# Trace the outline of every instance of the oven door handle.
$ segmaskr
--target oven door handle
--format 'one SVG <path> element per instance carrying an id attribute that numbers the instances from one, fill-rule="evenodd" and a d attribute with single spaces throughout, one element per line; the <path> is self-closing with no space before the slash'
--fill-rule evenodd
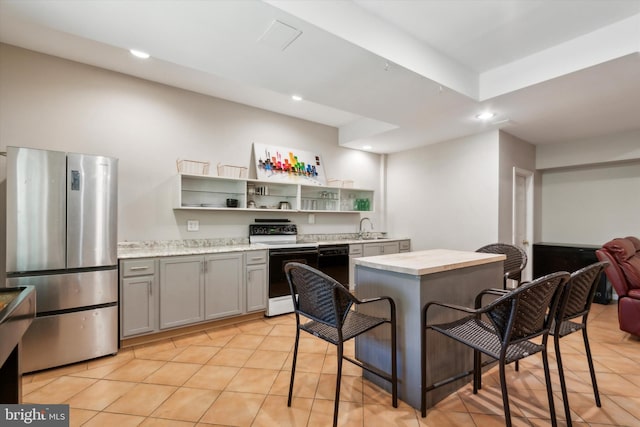
<path id="1" fill-rule="evenodd" d="M 305 250 L 287 250 L 274 252 L 270 252 L 269 255 L 270 257 L 285 256 L 311 254 L 316 254 L 318 253 L 317 249 L 307 249 Z"/>
<path id="2" fill-rule="evenodd" d="M 324 252 L 320 251 L 322 252 L 319 252 L 319 257 L 335 257 L 333 258 L 342 257 L 348 257 L 348 252 L 328 253 Z"/>

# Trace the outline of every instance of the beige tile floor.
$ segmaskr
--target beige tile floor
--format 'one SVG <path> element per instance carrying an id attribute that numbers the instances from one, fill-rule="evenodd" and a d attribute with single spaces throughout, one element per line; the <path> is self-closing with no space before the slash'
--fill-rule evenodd
<path id="1" fill-rule="evenodd" d="M 69 403 L 71 426 L 269 426 L 331 426 L 335 377 L 335 348 L 309 335 L 302 335 L 292 408 L 286 406 L 295 327 L 293 315 L 286 315 L 217 328 L 198 333 L 122 350 L 115 356 L 23 376 L 23 402 L 28 403 Z M 565 338 L 562 342 L 574 426 L 640 426 L 640 340 L 618 330 L 616 305 L 593 305 L 589 329 L 603 408 L 597 408 L 594 402 L 581 336 L 577 333 Z M 341 391 L 340 426 L 480 426 L 485 427 L 505 425 L 497 371 L 495 367 L 483 376 L 483 389 L 475 396 L 468 384 L 429 410 L 427 417 L 423 419 L 418 412 L 401 401 L 397 409 L 392 408 L 389 395 L 361 377 L 361 370 L 346 362 Z M 514 426 L 550 426 L 541 358 L 537 355 L 522 361 L 519 373 L 509 366 L 507 372 Z M 559 423 L 566 426 L 556 368 L 552 373 Z M 550 347 L 553 369 L 555 364 L 554 352 Z"/>

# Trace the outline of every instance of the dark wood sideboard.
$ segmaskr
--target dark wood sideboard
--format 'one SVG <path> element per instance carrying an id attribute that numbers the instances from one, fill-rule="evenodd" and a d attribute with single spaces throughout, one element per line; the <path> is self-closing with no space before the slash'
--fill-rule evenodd
<path id="1" fill-rule="evenodd" d="M 533 244 L 533 275 L 534 279 L 557 271 L 564 271 L 573 272 L 598 261 L 595 251 L 602 246 L 559 243 L 552 243 L 542 242 Z M 605 274 L 602 274 L 593 302 L 600 304 L 608 304 L 612 298 L 612 290 L 611 285 L 608 281 Z"/>

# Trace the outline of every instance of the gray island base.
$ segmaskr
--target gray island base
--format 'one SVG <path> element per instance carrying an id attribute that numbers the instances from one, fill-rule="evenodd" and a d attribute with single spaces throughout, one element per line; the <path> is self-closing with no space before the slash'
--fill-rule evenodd
<path id="1" fill-rule="evenodd" d="M 421 309 L 429 301 L 438 301 L 473 307 L 475 296 L 486 288 L 502 288 L 504 255 L 489 254 L 441 249 L 360 258 L 355 259 L 355 290 L 357 297 L 363 299 L 383 295 L 393 297 L 397 307 L 398 397 L 416 409 L 420 409 L 421 350 L 420 345 Z M 442 335 L 429 331 L 427 354 L 427 374 L 429 383 L 437 382 L 473 369 L 473 353 L 471 349 Z M 357 359 L 389 372 L 391 364 L 389 354 L 390 336 L 388 328 L 377 328 L 356 338 L 355 346 Z M 472 376 L 468 376 L 429 392 L 427 396 L 427 408 L 432 406 L 470 381 Z M 461 315 L 435 307 L 429 310 L 428 323 L 438 323 L 456 320 Z M 388 309 L 381 305 L 369 304 L 364 313 L 381 316 L 388 315 Z M 389 391 L 391 387 L 387 382 L 365 372 L 363 377 Z"/>

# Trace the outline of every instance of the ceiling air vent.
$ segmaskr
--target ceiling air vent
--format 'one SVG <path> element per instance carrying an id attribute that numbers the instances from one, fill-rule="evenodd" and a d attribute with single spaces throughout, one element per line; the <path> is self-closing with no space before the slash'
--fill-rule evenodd
<path id="1" fill-rule="evenodd" d="M 279 50 L 284 50 L 303 33 L 301 31 L 289 25 L 277 20 L 273 20 L 270 25 L 262 36 L 258 40 L 258 42 Z"/>

